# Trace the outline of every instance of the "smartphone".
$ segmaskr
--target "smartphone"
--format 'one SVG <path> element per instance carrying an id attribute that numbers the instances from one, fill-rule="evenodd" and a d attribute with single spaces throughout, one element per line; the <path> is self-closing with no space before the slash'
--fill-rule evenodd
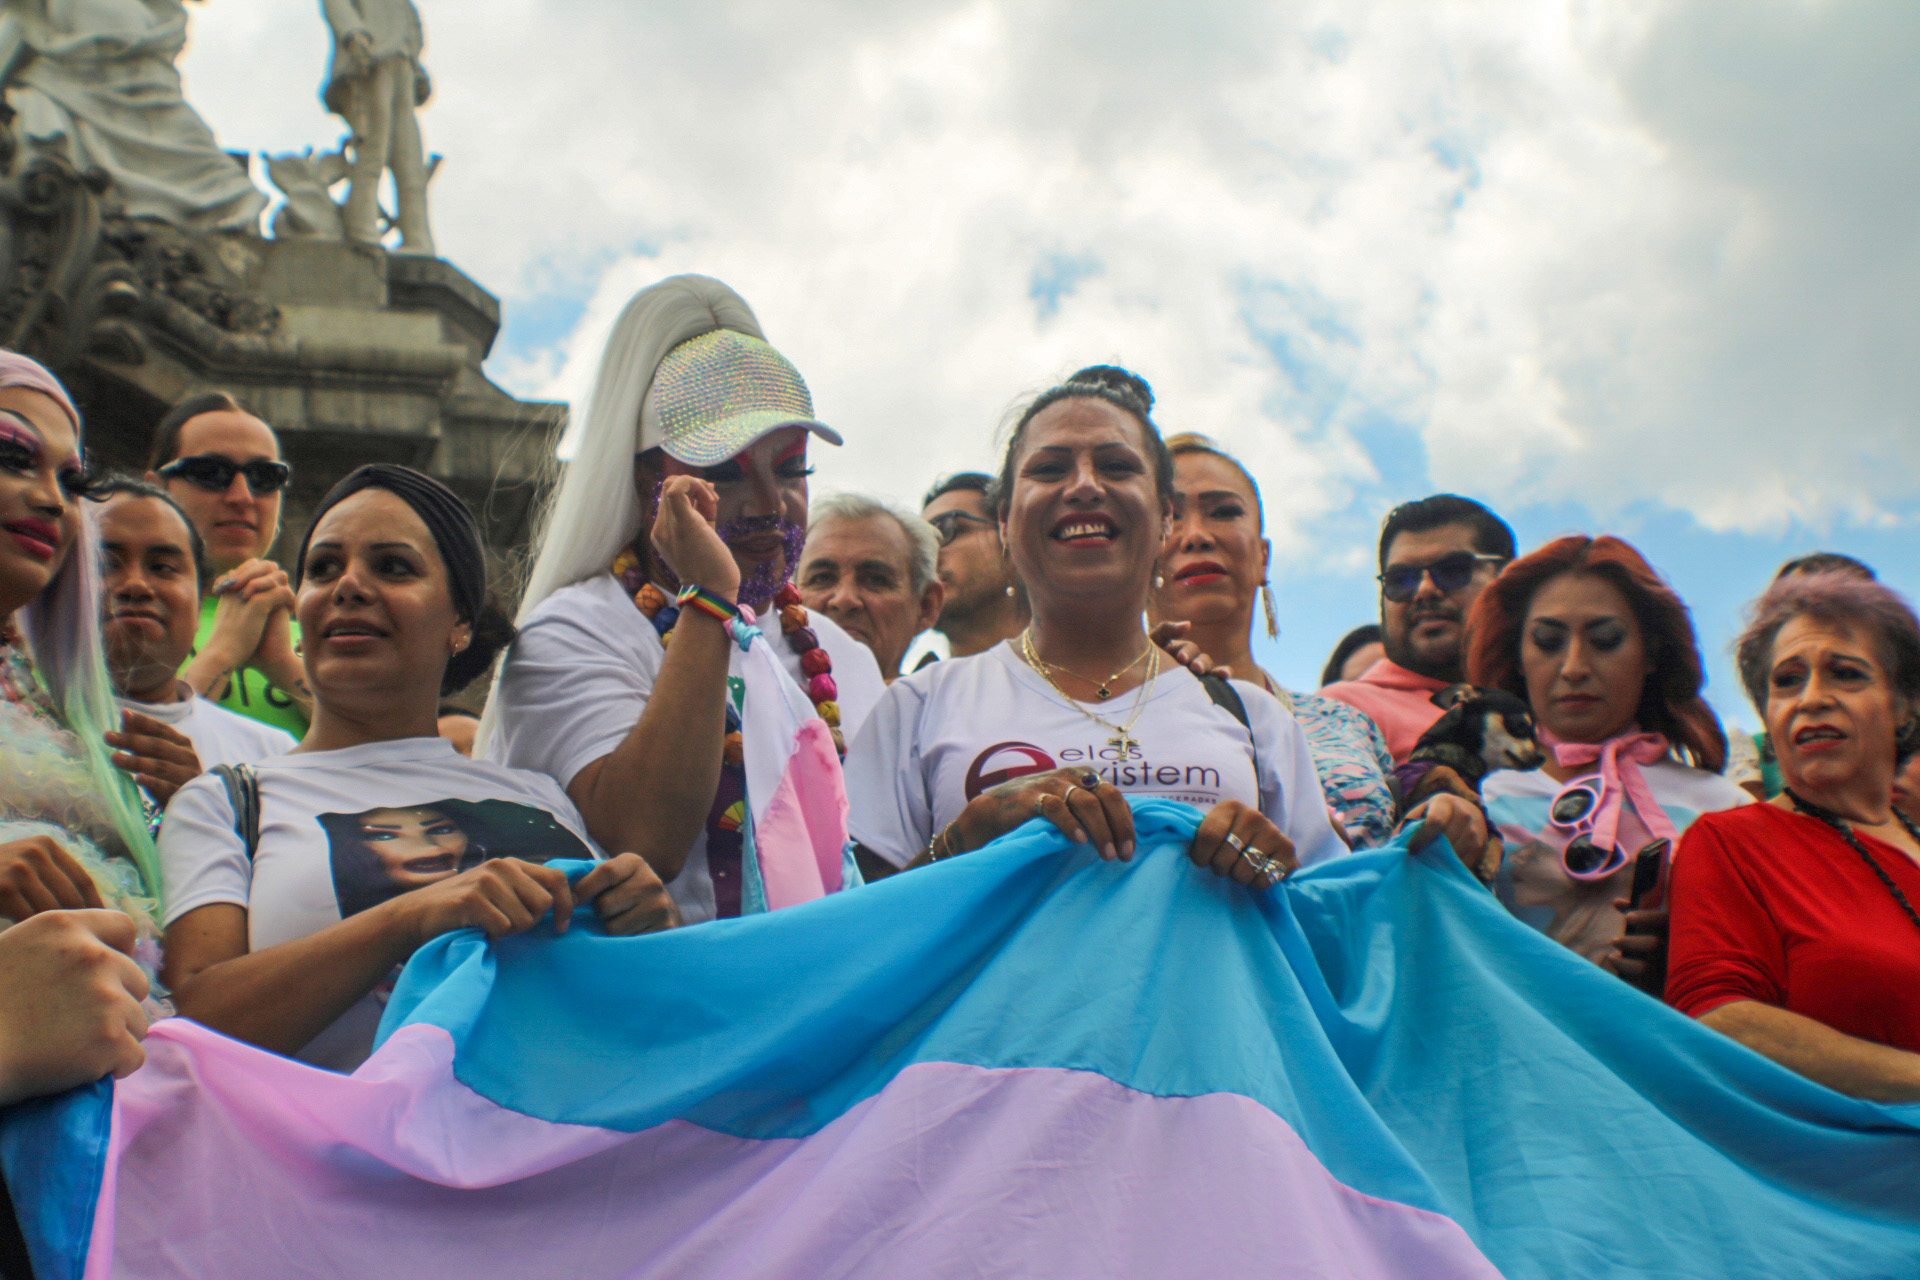
<path id="1" fill-rule="evenodd" d="M 1672 843 L 1663 837 L 1650 842 L 1639 850 L 1634 863 L 1634 872 L 1629 897 L 1629 911 L 1641 909 L 1643 899 L 1659 885 Z"/>

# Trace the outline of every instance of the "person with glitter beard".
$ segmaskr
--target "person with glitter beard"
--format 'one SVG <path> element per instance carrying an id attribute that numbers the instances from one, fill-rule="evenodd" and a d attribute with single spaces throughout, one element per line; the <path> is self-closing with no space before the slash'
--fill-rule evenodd
<path id="1" fill-rule="evenodd" d="M 687 924 L 741 914 L 758 906 L 740 829 L 745 803 L 741 737 L 743 654 L 732 637 L 734 614 L 752 613 L 790 676 L 841 740 L 850 739 L 886 688 L 871 652 L 824 616 L 806 610 L 791 582 L 806 534 L 810 439 L 841 444 L 838 433 L 816 420 L 807 387 L 795 367 L 768 343 L 745 300 L 717 280 L 688 274 L 658 282 L 629 301 L 607 342 L 575 452 L 549 502 L 512 645 L 480 730 L 481 749 L 496 760 L 549 773 L 568 790 L 602 848 L 640 853 L 666 882 Z"/>

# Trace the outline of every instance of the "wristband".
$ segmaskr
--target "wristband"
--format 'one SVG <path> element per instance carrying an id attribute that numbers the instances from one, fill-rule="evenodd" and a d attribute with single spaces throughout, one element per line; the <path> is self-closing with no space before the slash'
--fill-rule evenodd
<path id="1" fill-rule="evenodd" d="M 726 633 L 743 653 L 749 650 L 753 639 L 763 633 L 754 624 L 752 611 L 727 601 L 717 594 L 697 585 L 689 585 L 682 588 L 675 597 L 681 609 L 696 609 L 720 620 Z"/>
<path id="2" fill-rule="evenodd" d="M 738 607 L 712 591 L 696 584 L 683 586 L 676 595 L 676 601 L 682 609 L 690 607 L 700 610 L 724 623 L 738 619 L 741 615 Z"/>

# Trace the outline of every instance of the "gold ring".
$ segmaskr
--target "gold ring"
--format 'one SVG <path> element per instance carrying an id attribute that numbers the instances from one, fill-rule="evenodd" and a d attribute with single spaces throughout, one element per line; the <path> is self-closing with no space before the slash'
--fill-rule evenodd
<path id="1" fill-rule="evenodd" d="M 1081 776 L 1080 785 L 1091 792 L 1097 790 L 1101 782 L 1100 775 L 1095 771 L 1090 769 Z"/>
<path id="2" fill-rule="evenodd" d="M 1036 811 L 1036 816 L 1044 817 L 1044 802 L 1048 797 L 1047 793 L 1042 793 L 1036 797 L 1035 805 Z"/>
<path id="3" fill-rule="evenodd" d="M 1075 784 L 1069 784 L 1065 790 L 1061 793 L 1060 797 L 1064 803 L 1068 803 L 1072 792 L 1081 788 Z"/>

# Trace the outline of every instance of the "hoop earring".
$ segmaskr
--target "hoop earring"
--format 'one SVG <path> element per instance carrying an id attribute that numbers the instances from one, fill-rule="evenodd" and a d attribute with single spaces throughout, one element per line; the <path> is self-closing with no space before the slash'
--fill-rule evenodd
<path id="1" fill-rule="evenodd" d="M 1271 639 L 1277 639 L 1279 634 L 1279 626 L 1276 606 L 1270 583 L 1263 583 L 1260 592 L 1265 616 L 1267 633 Z"/>

